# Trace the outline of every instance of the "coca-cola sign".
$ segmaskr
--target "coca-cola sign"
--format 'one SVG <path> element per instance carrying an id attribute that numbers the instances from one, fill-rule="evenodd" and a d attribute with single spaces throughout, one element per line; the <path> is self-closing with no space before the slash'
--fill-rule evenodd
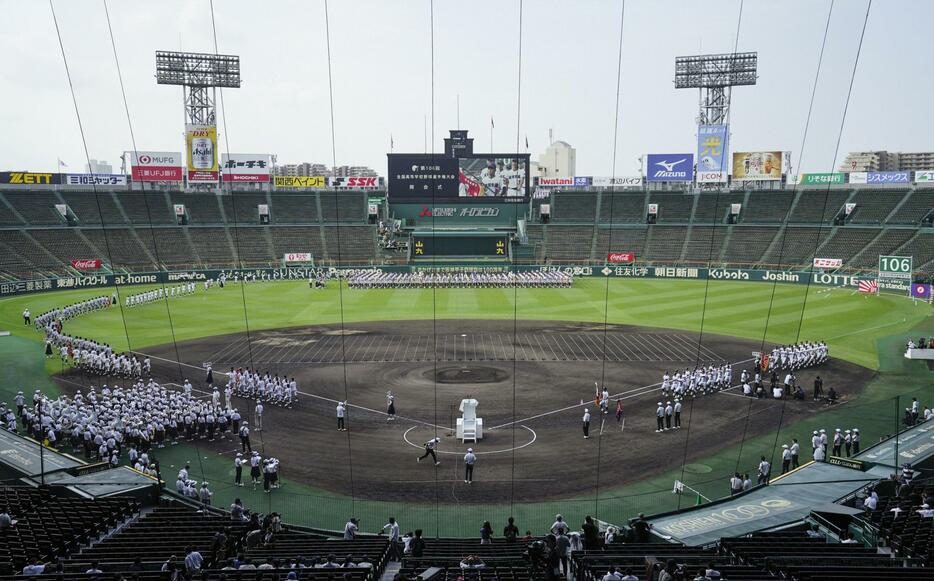
<path id="1" fill-rule="evenodd" d="M 102 263 L 100 259 L 72 259 L 71 262 L 72 267 L 79 270 L 97 270 L 101 268 Z"/>
<path id="2" fill-rule="evenodd" d="M 612 263 L 631 263 L 635 261 L 635 257 L 634 253 L 628 252 L 610 252 L 607 256 L 607 262 Z"/>

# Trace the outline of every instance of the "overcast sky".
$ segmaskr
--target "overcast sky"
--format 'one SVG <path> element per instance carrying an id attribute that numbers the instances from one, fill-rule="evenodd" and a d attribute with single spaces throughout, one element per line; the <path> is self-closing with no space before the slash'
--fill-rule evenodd
<path id="1" fill-rule="evenodd" d="M 477 152 L 490 150 L 490 118 L 494 118 L 493 149 L 524 151 L 526 135 L 534 159 L 548 144 L 548 131 L 577 148 L 577 175 L 610 175 L 621 2 L 608 0 L 525 0 L 522 25 L 521 98 L 518 102 L 519 3 L 511 0 L 434 1 L 434 138 L 437 150 L 447 130 L 456 126 L 456 101 L 460 97 L 460 127 L 471 131 Z M 801 171 L 830 171 L 867 0 L 836 0 L 807 142 L 801 143 L 830 0 L 746 0 L 739 26 L 738 51 L 759 51 L 759 85 L 733 91 L 732 150 L 790 150 Z M 214 0 L 219 52 L 241 55 L 242 88 L 224 91 L 227 125 L 218 127 L 234 153 L 276 153 L 280 164 L 304 161 L 331 163 L 324 0 Z M 424 150 L 424 119 L 431 121 L 431 46 L 428 0 L 331 0 L 329 4 L 337 164 L 369 165 L 385 176 L 391 133 L 397 152 Z M 732 51 L 739 17 L 740 0 L 672 1 L 629 0 L 625 5 L 617 175 L 636 175 L 641 154 L 694 151 L 698 92 L 672 88 L 675 56 Z M 934 48 L 934 2 L 923 0 L 876 0 L 872 7 L 842 137 L 840 160 L 850 149 L 933 150 Z M 54 170 L 58 157 L 78 172 L 86 162 L 48 2 L 33 0 L 0 0 L 0 10 L 6 23 L 0 36 L 0 169 Z M 214 52 L 209 0 L 108 1 L 138 149 L 181 151 L 183 124 L 181 89 L 154 84 L 155 50 Z M 132 149 L 102 0 L 54 0 L 91 156 L 118 164 L 121 151 Z"/>

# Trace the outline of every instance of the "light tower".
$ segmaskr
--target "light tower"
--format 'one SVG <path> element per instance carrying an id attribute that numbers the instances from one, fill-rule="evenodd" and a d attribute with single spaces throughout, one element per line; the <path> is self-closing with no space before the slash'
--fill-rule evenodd
<path id="1" fill-rule="evenodd" d="M 699 114 L 697 119 L 698 125 L 715 125 L 727 123 L 732 87 L 737 86 L 755 85 L 757 80 L 757 52 L 752 52 L 711 55 L 700 55 L 681 57 L 676 57 L 674 82 L 676 89 L 699 88 Z"/>
<path id="2" fill-rule="evenodd" d="M 712 55 L 698 55 L 675 58 L 675 89 L 699 88 L 699 104 L 697 140 L 696 180 L 698 184 L 720 184 L 728 181 L 729 149 L 729 111 L 732 86 L 755 85 L 757 78 L 757 52 Z"/>
<path id="3" fill-rule="evenodd" d="M 189 183 L 217 183 L 219 174 L 218 163 L 215 99 L 217 88 L 239 88 L 241 83 L 239 56 L 167 51 L 156 51 L 156 84 L 183 86 L 186 132 L 186 159 Z"/>

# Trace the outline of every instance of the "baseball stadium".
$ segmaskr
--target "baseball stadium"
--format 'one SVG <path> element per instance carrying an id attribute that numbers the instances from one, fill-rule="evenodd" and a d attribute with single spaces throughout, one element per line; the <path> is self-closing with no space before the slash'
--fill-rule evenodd
<path id="1" fill-rule="evenodd" d="M 210 40 L 200 51 L 163 51 L 110 22 L 129 9 L 115 3 L 86 3 L 103 28 L 106 85 L 121 105 L 109 128 L 124 146 L 119 169 L 100 170 L 86 135 L 92 82 L 80 68 L 88 53 L 69 32 L 81 18 L 62 1 L 8 9 L 51 19 L 47 77 L 61 84 L 70 132 L 79 145 L 72 168 L 60 157 L 54 171 L 12 169 L 0 172 L 0 365 L 0 579 L 426 579 L 709 580 L 931 579 L 934 562 L 934 402 L 929 394 L 934 376 L 934 154 L 890 154 L 884 165 L 840 152 L 843 135 L 861 125 L 846 109 L 861 90 L 860 52 L 880 9 L 861 2 L 857 20 L 828 5 L 814 10 L 817 76 L 787 94 L 810 105 L 783 149 L 740 151 L 776 139 L 744 124 L 739 104 L 765 90 L 769 51 L 742 52 L 757 31 L 742 0 L 728 8 L 730 51 L 686 56 L 672 51 L 675 94 L 701 95 L 686 141 L 641 146 L 689 153 L 640 153 L 637 173 L 624 169 L 617 141 L 631 139 L 620 94 L 628 40 L 645 7 L 610 2 L 600 12 L 611 24 L 613 81 L 603 86 L 617 116 L 603 119 L 608 178 L 573 170 L 574 148 L 553 138 L 537 161 L 522 131 L 528 105 L 523 66 L 535 67 L 533 1 L 511 7 L 519 36 L 499 47 L 521 71 L 503 100 L 519 113 L 502 146 L 494 147 L 495 119 L 471 132 L 460 127 L 461 93 L 440 83 L 457 101 L 456 127 L 443 136 L 435 122 L 435 43 L 444 48 L 444 2 L 425 1 L 426 71 L 431 93 L 423 144 L 401 149 L 391 135 L 375 169 L 337 165 L 335 109 L 347 90 L 331 55 L 332 34 L 351 26 L 342 7 L 315 6 L 323 22 L 324 91 L 303 105 L 330 111 L 324 149 L 334 165 L 281 164 L 276 154 L 234 154 L 248 138 L 228 129 L 224 93 L 243 116 L 240 55 L 232 55 L 244 22 L 220 15 L 227 2 L 194 3 Z M 861 35 L 849 58 L 836 129 L 823 166 L 808 162 L 807 138 L 831 26 L 844 20 Z M 181 87 L 185 113 L 182 144 L 133 130 L 146 116 L 130 104 L 140 92 L 155 93 L 154 106 L 177 107 L 160 84 Z M 143 51 L 147 69 L 143 87 L 119 63 Z M 26 97 L 36 88 L 24 79 L 13 90 Z M 275 150 L 262 140 L 241 150 Z M 650 83 L 670 83 L 670 67 Z M 156 7 L 139 18 L 160 18 Z"/>

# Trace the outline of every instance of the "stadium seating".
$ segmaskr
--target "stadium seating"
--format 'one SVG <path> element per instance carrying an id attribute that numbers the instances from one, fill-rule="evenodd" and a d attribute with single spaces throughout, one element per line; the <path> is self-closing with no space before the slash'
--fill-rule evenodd
<path id="1" fill-rule="evenodd" d="M 741 213 L 740 221 L 746 223 L 777 223 L 785 221 L 794 198 L 795 194 L 791 192 L 781 192 L 770 191 L 766 192 L 749 192 L 747 204 Z M 806 221 L 794 218 L 790 218 L 791 223 Z"/>
<path id="2" fill-rule="evenodd" d="M 695 224 L 725 223 L 727 216 L 731 209 L 731 205 L 735 203 L 743 203 L 745 197 L 745 193 L 726 193 L 718 195 L 699 195 L 692 222 Z"/>
<path id="3" fill-rule="evenodd" d="M 420 557 L 404 556 L 400 572 L 412 578 L 418 573 L 429 567 L 439 567 L 445 570 L 443 578 L 452 581 L 459 578 L 468 578 L 480 580 L 492 579 L 524 581 L 529 579 L 529 564 L 523 557 L 527 546 L 520 542 L 507 543 L 504 539 L 493 539 L 492 544 L 482 545 L 475 539 L 426 539 L 424 554 Z M 483 569 L 473 569 L 468 573 L 461 569 L 460 564 L 469 555 L 478 556 L 484 563 Z"/>
<path id="4" fill-rule="evenodd" d="M 653 204 L 658 204 L 658 215 L 657 219 L 658 223 L 689 223 L 693 207 L 697 196 L 691 194 L 675 193 L 663 193 L 651 192 L 649 198 L 648 203 Z"/>
<path id="5" fill-rule="evenodd" d="M 728 235 L 729 229 L 726 225 L 716 226 L 700 226 L 694 225 L 689 230 L 688 239 L 684 247 L 684 253 L 683 260 L 687 262 L 717 262 L 725 239 Z"/>
<path id="6" fill-rule="evenodd" d="M 3 195 L 7 201 L 26 222 L 31 225 L 59 225 L 63 222 L 54 209 L 55 204 L 62 203 L 55 193 L 43 191 L 32 191 L 30 192 L 5 192 Z"/>
<path id="7" fill-rule="evenodd" d="M 720 256 L 721 261 L 737 264 L 752 264 L 759 263 L 778 232 L 781 228 L 773 226 L 748 226 L 738 225 L 732 227 L 725 246 Z"/>
<path id="8" fill-rule="evenodd" d="M 870 243 L 859 253 L 849 258 L 850 266 L 857 267 L 876 267 L 878 264 L 878 257 L 881 255 L 894 254 L 896 250 L 906 243 L 914 234 L 916 230 L 910 229 L 888 229 L 884 230 L 880 230 L 878 237 Z"/>
<path id="9" fill-rule="evenodd" d="M 12 488 L 0 488 L 0 506 L 6 506 L 16 525 L 0 535 L 0 573 L 7 574 L 20 571 L 32 559 L 48 562 L 60 558 L 66 558 L 93 539 L 139 511 L 138 503 L 126 500 L 93 500 L 65 497 L 46 490 L 41 491 L 24 487 Z"/>
<path id="10" fill-rule="evenodd" d="M 682 226 L 651 226 L 648 230 L 644 255 L 647 260 L 654 260 L 668 262 L 673 262 L 680 259 L 689 228 Z"/>
<path id="11" fill-rule="evenodd" d="M 591 223 L 595 221 L 596 217 L 597 197 L 594 192 L 563 192 L 554 198 L 554 202 L 552 206 L 552 220 L 558 222 L 578 222 Z"/>
<path id="12" fill-rule="evenodd" d="M 842 208 L 850 196 L 850 191 L 825 190 L 805 191 L 800 192 L 797 203 L 792 210 L 787 221 L 793 224 L 808 224 L 831 223 L 833 219 Z"/>
<path id="13" fill-rule="evenodd" d="M 882 224 L 894 209 L 905 197 L 907 192 L 903 190 L 887 189 L 889 190 L 859 190 L 855 192 L 849 201 L 856 204 L 855 210 L 848 220 L 849 223 L 858 224 Z"/>
<path id="14" fill-rule="evenodd" d="M 819 257 L 833 258 L 850 257 L 854 256 L 869 244 L 879 233 L 878 229 L 860 228 L 841 228 L 832 229 L 830 235 L 825 238 L 817 253 Z"/>
<path id="15" fill-rule="evenodd" d="M 817 250 L 821 235 L 829 232 L 831 228 L 803 227 L 787 226 L 784 238 L 779 240 L 763 257 L 763 262 L 768 264 L 790 266 L 810 265 Z"/>
<path id="16" fill-rule="evenodd" d="M 304 193 L 300 194 L 290 194 L 276 193 L 271 195 L 272 203 L 270 210 L 272 222 L 280 224 L 302 224 L 314 222 L 318 222 L 319 218 L 317 195 Z"/>
<path id="17" fill-rule="evenodd" d="M 128 221 L 115 199 L 116 194 L 112 192 L 64 192 L 60 194 L 63 200 L 77 217 L 81 225 L 89 227 L 116 224 L 126 224 Z"/>
<path id="18" fill-rule="evenodd" d="M 917 225 L 926 214 L 934 208 L 934 191 L 924 190 L 914 190 L 889 218 L 887 222 L 890 224 L 904 224 Z"/>
<path id="19" fill-rule="evenodd" d="M 604 223 L 644 223 L 646 211 L 646 196 L 643 191 L 628 193 L 611 193 L 607 192 L 602 194 L 599 215 L 599 222 Z"/>
<path id="20" fill-rule="evenodd" d="M 594 226 L 579 226 L 549 225 L 546 230 L 545 235 L 546 244 L 544 254 L 547 259 L 558 261 L 590 261 L 594 234 Z"/>
<path id="21" fill-rule="evenodd" d="M 595 259 L 602 261 L 609 252 L 631 252 L 635 254 L 637 262 L 643 258 L 648 231 L 646 226 L 634 228 L 598 228 L 595 252 Z"/>
<path id="22" fill-rule="evenodd" d="M 358 223 L 366 220 L 366 194 L 362 192 L 319 192 L 322 222 L 331 223 Z"/>

